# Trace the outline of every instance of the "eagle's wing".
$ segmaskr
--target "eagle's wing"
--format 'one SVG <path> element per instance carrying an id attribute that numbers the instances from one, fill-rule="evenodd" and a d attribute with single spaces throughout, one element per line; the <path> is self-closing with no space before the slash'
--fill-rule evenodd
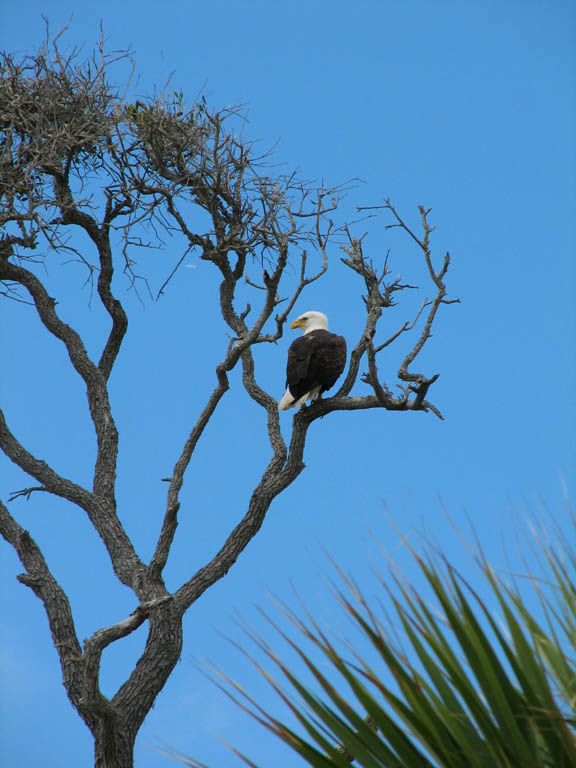
<path id="1" fill-rule="evenodd" d="M 322 383 L 325 390 L 331 388 L 341 374 L 345 366 L 347 357 L 346 340 L 341 336 L 333 334 L 321 345 L 314 352 L 313 360 L 310 364 L 310 368 L 316 368 L 322 370 Z"/>
<path id="2" fill-rule="evenodd" d="M 294 340 L 289 348 L 286 372 L 287 378 L 286 383 L 288 387 L 295 387 L 307 377 L 313 345 L 310 340 L 305 335 Z"/>

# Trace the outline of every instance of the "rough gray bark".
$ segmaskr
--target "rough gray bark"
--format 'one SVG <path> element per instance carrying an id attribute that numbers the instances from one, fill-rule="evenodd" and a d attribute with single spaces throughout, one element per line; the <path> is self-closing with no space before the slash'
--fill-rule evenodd
<path id="1" fill-rule="evenodd" d="M 62 497 L 84 511 L 106 547 L 115 577 L 134 592 L 138 608 L 121 622 L 97 631 L 80 645 L 69 603 L 33 538 L 0 500 L 0 532 L 17 553 L 24 569 L 18 581 L 32 589 L 44 605 L 69 700 L 94 735 L 97 768 L 132 768 L 134 742 L 139 728 L 182 653 L 182 616 L 201 595 L 227 573 L 259 530 L 272 503 L 302 472 L 307 433 L 316 420 L 334 411 L 368 409 L 431 411 L 441 417 L 439 410 L 425 398 L 435 378 L 409 370 L 425 344 L 440 305 L 447 302 L 444 280 L 449 266 L 448 254 L 438 272 L 433 265 L 427 209 L 420 208 L 422 235 L 416 235 L 388 201 L 383 207 L 420 249 L 435 297 L 388 339 L 376 341 L 378 321 L 398 292 L 412 287 L 390 279 L 386 262 L 377 269 L 363 254 L 362 239 L 355 239 L 346 226 L 338 230 L 330 218 L 338 207 L 341 189 L 313 189 L 293 176 L 267 175 L 264 161 L 237 130 L 241 114 L 233 110 L 211 111 L 203 100 L 187 108 L 180 96 L 125 103 L 106 78 L 112 61 L 101 48 L 90 62 L 78 62 L 76 51 L 61 54 L 57 39 L 23 60 L 4 54 L 0 84 L 0 279 L 5 297 L 31 301 L 43 327 L 65 346 L 71 364 L 83 381 L 97 446 L 91 489 L 76 485 L 26 449 L 9 428 L 4 413 L 0 411 L 0 445 L 5 454 L 38 484 L 12 494 L 10 501 L 39 491 Z M 129 326 L 126 313 L 112 286 L 118 264 L 134 276 L 129 248 L 141 244 L 139 232 L 144 223 L 184 241 L 184 255 L 193 248 L 220 273 L 219 305 L 232 336 L 215 371 L 215 386 L 187 437 L 170 477 L 160 533 L 151 563 L 141 561 L 117 514 L 115 498 L 118 434 L 108 395 L 108 381 Z M 240 364 L 243 386 L 255 403 L 266 411 L 270 459 L 235 527 L 215 556 L 171 594 L 161 578 L 177 530 L 181 491 L 189 464 L 206 427 L 230 386 L 227 375 Z M 365 289 L 366 327 L 353 349 L 344 381 L 336 395 L 295 413 L 290 444 L 282 437 L 276 400 L 257 383 L 252 346 L 278 341 L 298 299 L 309 284 L 322 278 L 328 267 L 328 249 L 339 243 L 345 252 L 342 260 Z M 30 256 L 42 244 L 50 251 L 72 251 L 87 267 L 112 325 L 98 361 L 91 359 L 78 332 L 59 317 L 57 303 L 42 283 L 42 271 Z M 149 636 L 142 656 L 112 699 L 103 695 L 99 686 L 100 662 L 105 649 L 147 623 Z M 400 394 L 395 396 L 378 375 L 376 354 L 416 328 L 422 317 L 424 321 L 415 341 L 399 360 L 398 375 Z M 211 217 L 208 231 L 195 231 L 189 222 L 190 201 Z M 287 263 L 300 262 L 299 283 L 282 299 Z M 91 254 L 75 250 L 67 239 L 68 231 L 83 231 L 91 245 Z M 364 358 L 369 368 L 362 378 L 372 389 L 372 395 L 351 395 Z M 237 287 L 244 282 L 253 288 L 254 306 L 237 307 Z M 124 248 L 115 254 L 110 235 L 123 232 Z M 319 255 L 319 268 L 309 273 L 309 252 Z M 98 205 L 94 177 L 105 203 Z M 181 258 L 160 291 L 175 276 Z M 250 276 L 259 271 L 260 284 Z"/>

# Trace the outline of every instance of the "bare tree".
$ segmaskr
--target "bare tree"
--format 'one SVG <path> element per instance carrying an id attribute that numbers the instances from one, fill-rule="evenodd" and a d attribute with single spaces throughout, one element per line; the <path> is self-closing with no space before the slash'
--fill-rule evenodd
<path id="1" fill-rule="evenodd" d="M 302 472 L 307 432 L 316 420 L 338 410 L 382 409 L 441 412 L 426 398 L 436 377 L 413 372 L 411 367 L 428 339 L 440 305 L 448 302 L 444 280 L 450 263 L 447 253 L 438 269 L 431 256 L 429 211 L 420 207 L 421 231 L 417 234 L 387 201 L 381 207 L 420 250 L 434 297 L 423 302 L 416 315 L 387 339 L 378 339 L 377 328 L 383 310 L 394 305 L 397 293 L 413 287 L 390 277 L 386 258 L 378 267 L 364 255 L 363 239 L 333 222 L 343 190 L 305 183 L 295 174 L 279 174 L 244 136 L 241 109 L 211 110 L 202 97 L 189 107 L 181 94 L 163 93 L 133 104 L 109 79 L 110 66 L 131 61 L 125 53 L 107 54 L 102 44 L 88 61 L 48 37 L 38 52 L 23 57 L 2 54 L 0 88 L 0 276 L 3 298 L 31 302 L 43 328 L 64 344 L 72 366 L 83 381 L 97 445 L 91 488 L 83 487 L 55 471 L 48 462 L 30 452 L 9 427 L 5 414 L 0 411 L 0 443 L 5 455 L 33 479 L 30 487 L 13 492 L 9 502 L 36 492 L 61 497 L 84 511 L 106 547 L 116 578 L 133 591 L 138 605 L 126 619 L 97 631 L 81 645 L 68 599 L 33 537 L 0 501 L 0 532 L 17 553 L 25 571 L 17 579 L 34 591 L 44 606 L 69 700 L 94 736 L 96 767 L 125 768 L 133 765 L 133 747 L 138 730 L 181 655 L 183 615 L 201 595 L 226 574 L 260 528 L 271 504 Z M 115 493 L 119 436 L 109 398 L 108 384 L 128 329 L 127 313 L 113 288 L 114 271 L 123 270 L 135 283 L 137 276 L 131 254 L 147 237 L 182 239 L 184 251 L 159 293 L 163 292 L 191 248 L 220 274 L 219 310 L 231 333 L 215 373 L 216 383 L 185 440 L 168 482 L 166 503 L 155 551 L 148 564 L 139 557 L 118 515 Z M 181 488 L 197 445 L 229 386 L 229 373 L 240 364 L 244 390 L 266 413 L 270 459 L 245 506 L 237 511 L 240 519 L 215 556 L 171 593 L 162 578 L 177 528 Z M 280 340 L 288 317 L 307 286 L 326 275 L 329 249 L 343 247 L 343 262 L 365 292 L 366 327 L 352 350 L 344 381 L 335 395 L 296 412 L 289 444 L 282 437 L 276 399 L 258 384 L 252 347 Z M 81 335 L 60 317 L 56 300 L 48 293 L 42 268 L 45 257 L 68 252 L 82 262 L 111 324 L 98 360 L 90 356 Z M 106 648 L 146 623 L 148 628 L 147 646 L 113 698 L 104 697 L 98 681 L 102 654 Z M 415 337 L 399 357 L 397 394 L 379 379 L 377 364 L 378 352 L 412 333 Z M 371 395 L 352 394 L 363 359 L 368 361 L 362 380 L 371 387 Z M 250 305 L 239 306 L 239 286 L 247 287 L 253 296 Z M 290 264 L 300 277 L 284 297 Z M 319 266 L 310 272 L 311 253 Z"/>

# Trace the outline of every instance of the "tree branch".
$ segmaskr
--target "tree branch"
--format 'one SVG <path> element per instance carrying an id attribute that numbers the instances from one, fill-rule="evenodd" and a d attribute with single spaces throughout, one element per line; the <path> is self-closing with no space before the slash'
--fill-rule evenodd
<path id="1" fill-rule="evenodd" d="M 110 195 L 108 196 L 107 209 L 103 224 L 100 228 L 95 218 L 79 208 L 74 199 L 69 183 L 67 172 L 53 170 L 49 172 L 54 178 L 55 201 L 61 212 L 61 221 L 63 225 L 75 225 L 83 229 L 94 244 L 99 255 L 100 269 L 97 284 L 99 296 L 112 321 L 112 327 L 98 365 L 106 380 L 108 379 L 127 329 L 128 322 L 126 314 L 120 301 L 112 295 L 111 286 L 114 271 L 109 237 L 112 212 L 110 205 Z M 114 215 L 119 215 L 120 209 Z"/>
<path id="2" fill-rule="evenodd" d="M 0 409 L 0 446 L 7 456 L 25 472 L 35 478 L 48 491 L 77 505 L 86 511 L 92 523 L 105 543 L 117 576 L 126 585 L 137 589 L 138 580 L 134 576 L 144 568 L 136 554 L 129 539 L 116 515 L 115 510 L 107 505 L 106 500 L 98 498 L 87 490 L 56 473 L 46 462 L 37 459 L 23 447 L 9 430 L 2 411 Z"/>
<path id="3" fill-rule="evenodd" d="M 75 330 L 61 320 L 55 310 L 55 300 L 51 298 L 38 278 L 27 269 L 3 260 L 0 263 L 0 279 L 6 279 L 22 284 L 30 293 L 42 323 L 49 332 L 64 343 L 73 366 L 86 384 L 88 401 L 90 412 L 97 436 L 97 458 L 94 476 L 94 493 L 113 502 L 116 471 L 116 464 L 118 444 L 118 434 L 111 412 L 105 378 L 89 358 L 81 338 Z"/>
<path id="4" fill-rule="evenodd" d="M 252 493 L 247 511 L 241 521 L 229 535 L 219 552 L 188 581 L 174 593 L 175 604 L 182 614 L 208 589 L 225 575 L 260 529 L 273 499 L 289 485 L 299 472 L 281 472 L 283 457 L 274 455 L 270 461 L 260 481 Z"/>
<path id="5" fill-rule="evenodd" d="M 112 321 L 112 327 L 98 365 L 106 380 L 109 378 L 128 327 L 128 318 L 120 301 L 112 294 L 111 285 L 114 271 L 109 238 L 109 228 L 106 226 L 106 231 L 101 233 L 100 240 L 97 244 L 100 261 L 100 271 L 97 284 L 100 298 Z"/>
<path id="6" fill-rule="evenodd" d="M 421 374 L 409 373 L 408 368 L 420 352 L 431 335 L 431 329 L 439 307 L 442 303 L 455 303 L 460 300 L 446 300 L 446 290 L 443 279 L 451 262 L 447 253 L 441 270 L 438 274 L 433 267 L 430 248 L 430 235 L 434 229 L 428 222 L 429 209 L 419 206 L 424 235 L 421 240 L 407 225 L 388 199 L 383 206 L 375 206 L 391 211 L 396 223 L 386 227 L 400 227 L 416 242 L 423 254 L 428 272 L 436 288 L 436 296 L 431 302 L 425 299 L 411 325 L 407 322 L 394 334 L 375 348 L 373 339 L 382 308 L 392 306 L 394 292 L 414 287 L 400 283 L 400 277 L 388 285 L 383 281 L 388 272 L 386 259 L 383 274 L 379 277 L 371 264 L 367 264 L 362 249 L 362 239 L 355 240 L 345 227 L 349 242 L 349 246 L 342 246 L 348 257 L 341 260 L 354 271 L 363 277 L 369 293 L 364 298 L 367 310 L 367 320 L 364 334 L 353 351 L 347 376 L 337 395 L 341 396 L 349 393 L 357 376 L 362 355 L 368 350 L 369 374 L 363 379 L 373 387 L 377 400 L 382 407 L 397 410 L 432 410 L 439 418 L 443 418 L 439 410 L 424 399 L 431 384 L 437 380 L 438 375 L 428 378 Z M 417 394 L 414 400 L 410 400 L 406 390 L 401 398 L 393 398 L 387 387 L 383 387 L 378 379 L 375 358 L 375 354 L 388 346 L 405 332 L 413 329 L 426 306 L 430 306 L 422 332 L 414 345 L 401 362 L 398 372 L 398 379 L 416 384 L 411 390 Z M 366 210 L 365 206 L 357 210 Z"/>
<path id="7" fill-rule="evenodd" d="M 152 558 L 149 567 L 149 576 L 152 581 L 155 582 L 160 581 L 163 570 L 166 565 L 178 524 L 178 520 L 177 516 L 181 504 L 177 503 L 173 506 L 168 506 L 166 510 L 160 535 Z"/>
<path id="8" fill-rule="evenodd" d="M 161 531 L 152 560 L 150 564 L 151 574 L 154 579 L 159 578 L 166 563 L 176 530 L 177 524 L 177 514 L 180 506 L 179 495 L 184 479 L 185 472 L 189 464 L 197 444 L 218 404 L 229 387 L 227 372 L 234 366 L 239 356 L 234 359 L 232 343 L 230 344 L 225 360 L 217 366 L 216 371 L 218 382 L 201 414 L 191 431 L 173 470 L 167 494 L 167 504 Z"/>
<path id="9" fill-rule="evenodd" d="M 89 491 L 56 473 L 46 462 L 37 459 L 23 447 L 10 431 L 5 420 L 4 413 L 0 409 L 0 446 L 6 455 L 21 469 L 42 484 L 42 489 L 48 491 L 77 505 L 86 511 L 91 511 L 93 507 L 93 496 Z"/>
<path id="10" fill-rule="evenodd" d="M 54 645 L 58 653 L 62 671 L 63 681 L 71 702 L 77 707 L 83 691 L 84 669 L 81 647 L 76 634 L 74 622 L 69 602 L 64 592 L 52 575 L 38 546 L 30 534 L 15 521 L 4 504 L 0 500 L 0 532 L 4 538 L 15 550 L 27 573 L 18 576 L 19 581 L 30 588 L 43 603 L 47 616 Z"/>

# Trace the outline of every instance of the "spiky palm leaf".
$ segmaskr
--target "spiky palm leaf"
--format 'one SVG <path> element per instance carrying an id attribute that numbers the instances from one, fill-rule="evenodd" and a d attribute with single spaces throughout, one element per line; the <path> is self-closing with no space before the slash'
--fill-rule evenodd
<path id="1" fill-rule="evenodd" d="M 479 552 L 475 558 L 483 576 L 482 597 L 442 556 L 429 552 L 425 557 L 412 553 L 431 594 L 427 596 L 398 575 L 383 583 L 407 642 L 408 652 L 393 641 L 358 588 L 340 572 L 346 588 L 338 592 L 339 602 L 374 652 L 351 652 L 332 639 L 308 613 L 303 619 L 285 607 L 281 608 L 301 637 L 297 642 L 272 622 L 314 679 L 305 683 L 268 643 L 251 630 L 252 638 L 281 674 L 282 684 L 250 656 L 302 727 L 298 733 L 267 712 L 235 682 L 220 672 L 224 689 L 243 708 L 298 753 L 307 764 L 321 768 L 355 765 L 371 768 L 567 768 L 576 767 L 576 551 L 566 543 L 553 548 L 542 538 L 539 543 L 545 566 L 538 579 L 531 575 L 523 587 L 498 574 Z M 255 762 L 236 752 L 247 765 L 258 768 Z"/>

